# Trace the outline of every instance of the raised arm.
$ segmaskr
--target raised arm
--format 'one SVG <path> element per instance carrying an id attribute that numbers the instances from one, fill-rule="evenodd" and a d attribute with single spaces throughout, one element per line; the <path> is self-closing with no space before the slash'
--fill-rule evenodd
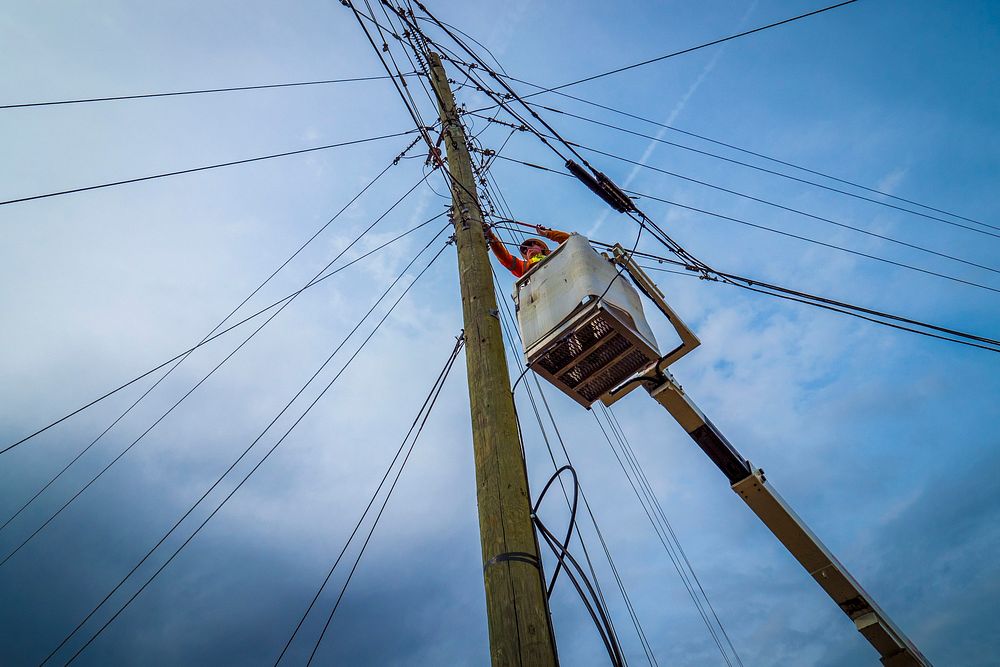
<path id="1" fill-rule="evenodd" d="M 504 245 L 494 234 L 490 227 L 484 227 L 486 238 L 492 251 L 500 263 L 518 277 L 523 274 L 523 261 L 512 256 Z"/>
<path id="2" fill-rule="evenodd" d="M 570 237 L 570 234 L 565 232 L 549 228 L 537 224 L 536 229 L 538 233 L 557 243 L 562 243 Z"/>

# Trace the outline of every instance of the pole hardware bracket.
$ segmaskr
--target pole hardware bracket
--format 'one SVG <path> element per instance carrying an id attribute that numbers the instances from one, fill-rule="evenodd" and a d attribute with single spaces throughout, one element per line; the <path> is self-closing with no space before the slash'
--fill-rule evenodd
<path id="1" fill-rule="evenodd" d="M 525 552 L 506 552 L 496 555 L 488 560 L 483 567 L 484 573 L 490 566 L 505 562 L 521 562 L 526 563 L 535 567 L 541 570 L 541 565 L 538 558 L 533 554 Z"/>
<path id="2" fill-rule="evenodd" d="M 630 252 L 618 243 L 611 248 L 612 254 L 610 260 L 621 267 L 630 277 L 638 289 L 650 299 L 667 318 L 680 338 L 680 344 L 665 355 L 640 371 L 638 376 L 608 392 L 605 404 L 611 405 L 639 386 L 645 384 L 655 386 L 672 379 L 666 369 L 671 365 L 700 345 L 700 341 L 696 335 L 666 302 L 663 293 L 633 259 Z"/>

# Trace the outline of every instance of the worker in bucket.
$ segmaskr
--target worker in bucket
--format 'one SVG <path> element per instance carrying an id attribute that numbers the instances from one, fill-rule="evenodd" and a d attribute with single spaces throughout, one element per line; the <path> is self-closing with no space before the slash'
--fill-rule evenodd
<path id="1" fill-rule="evenodd" d="M 546 258 L 550 253 L 549 247 L 541 238 L 526 238 L 521 244 L 519 248 L 522 259 L 514 258 L 503 244 L 494 234 L 491 228 L 486 225 L 485 232 L 491 249 L 501 264 L 510 271 L 515 277 L 519 278 L 529 271 L 533 266 Z M 569 238 L 570 234 L 535 224 L 535 229 L 538 234 L 559 244 Z"/>

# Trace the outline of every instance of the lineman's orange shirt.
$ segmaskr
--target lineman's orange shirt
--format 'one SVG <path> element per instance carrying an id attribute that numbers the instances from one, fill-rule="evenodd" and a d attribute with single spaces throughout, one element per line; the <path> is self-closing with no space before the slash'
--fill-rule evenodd
<path id="1" fill-rule="evenodd" d="M 513 257 L 503 244 L 499 240 L 494 238 L 489 240 L 489 244 L 500 263 L 506 268 L 516 277 L 521 277 L 536 263 L 545 258 L 537 255 L 532 261 L 520 259 Z M 540 233 L 550 240 L 560 243 L 569 238 L 570 234 L 556 230 L 549 230 Z"/>

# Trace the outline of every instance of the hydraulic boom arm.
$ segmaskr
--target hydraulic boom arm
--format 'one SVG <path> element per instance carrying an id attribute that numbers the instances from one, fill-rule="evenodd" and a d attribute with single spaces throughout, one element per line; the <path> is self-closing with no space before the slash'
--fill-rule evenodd
<path id="1" fill-rule="evenodd" d="M 726 476 L 732 488 L 853 622 L 857 629 L 879 653 L 882 664 L 891 667 L 929 667 L 930 663 L 894 624 L 843 566 L 791 509 L 765 479 L 763 471 L 755 468 L 734 448 L 717 428 L 698 408 L 667 371 L 663 371 L 661 383 L 646 382 L 646 387 L 651 397 L 664 407 Z"/>
<path id="2" fill-rule="evenodd" d="M 883 665 L 890 667 L 929 667 L 930 663 L 886 615 L 843 566 L 767 482 L 762 469 L 756 469 L 735 449 L 718 429 L 699 409 L 665 368 L 699 345 L 697 338 L 665 301 L 661 292 L 621 246 L 614 246 L 614 261 L 628 272 L 636 285 L 649 297 L 666 316 L 681 339 L 681 344 L 635 379 L 612 391 L 604 400 L 609 405 L 642 383 L 652 398 L 666 409 L 728 479 L 731 487 L 843 611 L 878 652 Z"/>

